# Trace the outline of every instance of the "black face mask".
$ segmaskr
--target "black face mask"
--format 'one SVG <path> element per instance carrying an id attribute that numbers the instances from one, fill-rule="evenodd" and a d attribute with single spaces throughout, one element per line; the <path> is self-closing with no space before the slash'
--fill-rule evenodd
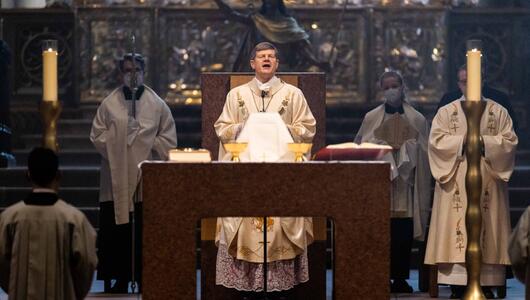
<path id="1" fill-rule="evenodd" d="M 132 100 L 132 92 L 130 88 L 126 86 L 123 86 L 123 90 L 122 88 L 124 94 L 125 100 Z M 139 86 L 136 92 L 135 99 L 136 100 L 140 100 L 141 97 L 145 89 L 143 85 L 141 86 Z"/>

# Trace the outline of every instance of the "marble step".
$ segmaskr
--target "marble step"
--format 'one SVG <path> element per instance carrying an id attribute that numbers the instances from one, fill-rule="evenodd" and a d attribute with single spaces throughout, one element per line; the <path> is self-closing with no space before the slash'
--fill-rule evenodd
<path id="1" fill-rule="evenodd" d="M 99 153 L 93 148 L 89 149 L 60 149 L 59 154 L 59 160 L 60 166 L 99 166 L 101 159 Z M 27 166 L 27 158 L 31 149 L 27 148 L 25 149 L 15 149 L 13 152 L 17 162 L 17 166 Z"/>
<path id="2" fill-rule="evenodd" d="M 98 207 L 99 187 L 60 187 L 59 192 L 59 196 L 67 202 L 76 207 Z M 6 187 L 0 188 L 0 199 L 3 199 L 1 206 L 8 206 L 25 198 L 30 192 L 32 188 L 28 186 L 24 187 Z"/>
<path id="3" fill-rule="evenodd" d="M 170 105 L 170 107 L 172 114 L 175 118 L 183 117 L 187 117 L 194 116 L 200 118 L 201 114 L 201 105 Z M 84 104 L 80 106 L 78 115 L 82 118 L 88 119 L 92 120 L 96 113 L 99 104 L 95 103 L 96 104 Z"/>
<path id="4" fill-rule="evenodd" d="M 66 134 L 58 134 L 58 142 L 61 150 L 66 149 L 84 149 L 95 150 L 94 146 L 90 140 L 88 135 L 80 134 L 75 134 L 70 133 Z M 28 134 L 20 136 L 24 144 L 26 149 L 30 149 L 34 147 L 42 145 L 42 135 L 38 134 Z"/>
<path id="5" fill-rule="evenodd" d="M 67 149 L 86 149 L 91 151 L 95 149 L 92 143 L 89 138 L 89 134 L 75 134 L 70 133 L 66 134 L 58 134 L 58 140 L 61 151 Z M 193 147 L 198 148 L 201 142 L 201 138 L 200 133 L 179 133 L 177 137 L 179 147 Z M 25 149 L 30 149 L 37 146 L 40 146 L 42 142 L 42 135 L 38 134 L 26 134 L 21 137 Z"/>
<path id="6" fill-rule="evenodd" d="M 58 122 L 58 135 L 69 134 L 73 134 L 84 135 L 89 136 L 92 125 L 92 119 L 81 119 L 60 119 Z M 187 134 L 192 133 L 200 133 L 201 129 L 201 119 L 193 117 L 179 117 L 175 119 L 175 125 L 178 133 L 183 133 Z"/>
<path id="7" fill-rule="evenodd" d="M 68 187 L 99 187 L 99 176 L 100 170 L 99 166 L 85 166 L 81 167 L 75 166 L 59 166 L 62 174 L 61 181 L 61 188 Z M 15 187 L 27 187 L 29 184 L 26 178 L 27 167 L 22 166 L 17 166 L 17 167 L 6 169 L 0 169 L 0 182 L 2 182 L 2 186 Z"/>

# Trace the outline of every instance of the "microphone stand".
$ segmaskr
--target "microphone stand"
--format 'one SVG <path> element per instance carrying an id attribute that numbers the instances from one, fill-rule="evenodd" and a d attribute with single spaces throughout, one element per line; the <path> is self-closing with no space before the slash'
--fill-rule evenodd
<path id="1" fill-rule="evenodd" d="M 136 93 L 138 89 L 137 78 L 135 48 L 135 38 L 134 33 L 131 38 L 132 46 L 132 56 L 133 70 L 131 74 L 130 82 L 130 86 L 132 91 L 132 98 L 131 96 L 132 104 L 132 115 L 135 120 L 136 118 L 136 102 L 135 104 L 136 98 Z"/>
<path id="2" fill-rule="evenodd" d="M 263 276 L 263 296 L 262 300 L 268 300 L 267 293 L 268 272 L 267 257 L 267 225 L 267 218 L 265 215 L 263 218 L 264 229 L 263 232 L 263 241 L 264 249 L 263 251 L 264 255 Z M 266 111 L 264 99 L 268 95 L 268 91 L 262 90 L 261 89 L 262 108 L 262 112 L 265 113 Z"/>
<path id="3" fill-rule="evenodd" d="M 263 287 L 263 300 L 267 300 L 267 285 L 268 275 L 267 254 L 267 229 L 268 225 L 267 223 L 267 219 L 266 215 L 263 219 L 264 228 L 263 232 L 264 244 L 263 242 L 264 248 L 264 252 L 263 250 L 264 256 L 263 277 L 264 278 Z M 262 91 L 262 96 L 263 94 L 266 91 Z"/>
<path id="4" fill-rule="evenodd" d="M 135 293 L 136 287 L 136 227 L 136 212 L 138 200 L 138 187 L 137 185 L 133 199 L 133 206 L 131 218 L 131 232 L 132 236 L 131 241 L 131 268 L 132 272 L 131 277 L 131 289 L 133 293 Z M 130 81 L 130 85 L 132 93 L 131 99 L 132 103 L 132 117 L 136 120 L 136 93 L 138 89 L 137 82 L 136 60 L 135 47 L 135 38 L 134 33 L 131 38 L 132 48 L 132 59 L 133 69 L 131 75 Z"/>

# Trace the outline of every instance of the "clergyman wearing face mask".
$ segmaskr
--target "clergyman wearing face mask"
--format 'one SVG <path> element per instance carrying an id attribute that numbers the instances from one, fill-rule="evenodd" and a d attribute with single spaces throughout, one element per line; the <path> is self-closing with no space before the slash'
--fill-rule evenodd
<path id="1" fill-rule="evenodd" d="M 402 105 L 403 97 L 403 91 L 401 87 L 397 88 L 390 88 L 384 91 L 384 98 L 386 103 L 391 106 L 396 108 L 401 106 Z"/>
<path id="2" fill-rule="evenodd" d="M 141 232 L 142 221 L 140 213 L 136 214 L 133 222 L 131 211 L 133 207 L 135 212 L 141 211 L 141 201 L 133 203 L 133 197 L 137 188 L 139 172 L 138 166 L 141 161 L 152 159 L 154 151 L 162 161 L 167 159 L 169 150 L 177 147 L 177 136 L 173 117 L 170 109 L 166 102 L 144 83 L 146 61 L 140 54 L 127 53 L 118 61 L 119 77 L 115 79 L 121 84 L 102 100 L 98 108 L 92 124 L 90 139 L 101 156 L 101 165 L 99 197 L 99 215 L 97 280 L 104 280 L 104 293 L 128 293 L 131 281 L 141 282 L 141 267 L 135 268 L 134 279 L 130 267 L 132 261 L 141 262 L 139 243 L 133 243 L 132 232 Z M 135 247 L 135 258 L 132 257 L 131 244 Z M 136 92 L 131 85 L 137 87 Z"/>
<path id="3" fill-rule="evenodd" d="M 135 84 L 133 83 L 132 79 L 132 72 L 129 72 L 124 75 L 124 85 L 129 88 L 132 89 Z M 134 87 L 138 87 L 143 86 L 144 81 L 143 80 L 143 72 L 141 71 L 137 71 L 136 74 L 136 86 Z"/>

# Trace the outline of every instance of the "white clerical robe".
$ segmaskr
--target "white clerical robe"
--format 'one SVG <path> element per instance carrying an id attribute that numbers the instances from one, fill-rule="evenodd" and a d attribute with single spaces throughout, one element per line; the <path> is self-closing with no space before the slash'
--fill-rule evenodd
<path id="1" fill-rule="evenodd" d="M 57 200 L 54 205 L 28 205 L 21 201 L 7 208 L 0 216 L 0 284 L 12 300 L 26 300 L 30 299 L 53 300 L 59 300 L 84 299 L 91 287 L 93 274 L 97 265 L 96 246 L 96 233 L 82 212 L 61 200 Z"/>
<path id="2" fill-rule="evenodd" d="M 391 213 L 392 217 L 400 217 L 413 218 L 414 228 L 414 233 L 413 235 L 416 240 L 423 241 L 425 236 L 425 232 L 431 201 L 431 190 L 430 185 L 431 179 L 427 154 L 427 143 L 429 132 L 429 126 L 423 115 L 406 102 L 403 105 L 404 114 L 402 115 L 418 133 L 417 139 L 411 140 L 407 140 L 399 150 L 394 150 L 392 154 L 384 157 L 391 162 L 393 171 L 392 180 L 392 194 Z M 374 131 L 387 119 L 393 115 L 385 113 L 384 104 L 377 107 L 366 114 L 360 129 L 355 138 L 355 142 L 359 144 L 363 142 L 378 143 L 385 143 L 374 136 Z"/>
<path id="3" fill-rule="evenodd" d="M 316 126 L 316 122 L 310 110 L 306 100 L 301 90 L 294 86 L 284 82 L 278 78 L 274 77 L 269 81 L 272 81 L 268 90 L 268 95 L 264 97 L 262 102 L 261 93 L 259 86 L 259 81 L 255 78 L 246 84 L 237 87 L 233 89 L 228 93 L 222 113 L 214 125 L 217 135 L 222 143 L 235 141 L 243 128 L 250 114 L 263 111 L 268 112 L 277 112 L 281 117 L 295 142 L 311 142 L 315 134 Z M 226 153 L 221 144 L 219 150 L 219 159 L 223 159 Z"/>
<path id="4" fill-rule="evenodd" d="M 467 163 L 463 148 L 467 129 L 466 118 L 461 106 L 462 98 L 440 108 L 434 119 L 429 139 L 429 158 L 432 174 L 436 181 L 431 220 L 425 260 L 425 264 L 439 264 L 439 283 L 466 285 L 467 280 L 462 264 L 465 263 L 465 252 L 467 241 L 465 218 L 465 209 L 467 205 L 465 178 Z M 507 247 L 510 230 L 509 205 L 507 183 L 513 171 L 516 147 L 518 140 L 513 130 L 512 121 L 506 110 L 493 101 L 486 99 L 487 103 L 481 120 L 480 131 L 484 144 L 484 154 L 481 160 L 482 190 L 481 205 L 482 211 L 482 237 L 481 242 L 483 265 L 481 279 L 482 285 L 501 285 L 504 281 L 503 276 L 496 276 L 504 269 L 502 265 L 510 264 Z"/>
<path id="5" fill-rule="evenodd" d="M 258 80 L 254 78 L 250 83 L 232 89 L 229 93 L 222 113 L 214 126 L 221 142 L 235 141 L 240 134 L 246 141 L 258 144 L 269 143 L 283 143 L 288 142 L 275 120 L 275 113 L 279 114 L 292 137 L 289 141 L 311 142 L 315 132 L 316 122 L 301 91 L 297 88 L 276 78 L 271 79 L 269 93 L 262 103 Z M 261 265 L 264 261 L 263 250 L 263 218 L 259 217 L 249 218 L 234 217 L 230 218 L 217 218 L 216 244 L 219 248 L 217 268 L 216 282 L 227 287 L 250 291 L 261 291 L 263 287 L 260 281 Z M 267 217 L 267 261 L 270 265 L 268 291 L 278 291 L 288 289 L 299 283 L 308 281 L 306 249 L 308 245 L 313 242 L 312 218 L 292 217 Z M 262 159 L 262 152 L 249 144 L 250 153 L 242 158 L 248 161 L 280 161 L 284 158 L 285 144 L 269 148 L 267 153 L 276 149 L 277 153 L 272 153 Z M 229 160 L 230 154 L 226 155 L 221 144 L 219 155 L 220 159 Z M 285 272 L 297 274 L 300 261 L 303 275 L 285 276 Z M 224 251 L 237 260 L 223 258 Z M 240 262 L 252 263 L 242 268 Z M 269 114 L 259 115 L 260 110 L 265 110 Z M 263 130 L 273 131 L 267 133 L 259 132 Z M 248 126 L 244 126 L 251 115 Z M 247 270 L 245 275 L 240 271 Z M 295 261 L 301 255 L 302 259 Z M 273 139 L 268 141 L 263 139 Z"/>
<path id="6" fill-rule="evenodd" d="M 161 159 L 167 159 L 169 150 L 176 147 L 177 139 L 174 121 L 170 110 L 166 103 L 149 87 L 145 86 L 145 89 L 140 98 L 136 103 L 136 122 L 132 117 L 132 101 L 125 100 L 122 88 L 118 88 L 102 101 L 93 121 L 90 139 L 102 157 L 100 177 L 100 194 L 99 198 L 101 202 L 114 201 L 115 218 L 116 224 L 124 224 L 129 222 L 129 212 L 133 210 L 133 197 L 139 181 L 139 172 L 138 163 L 151 158 L 151 153 L 154 149 Z M 131 127 L 132 120 L 135 124 Z"/>
<path id="7" fill-rule="evenodd" d="M 530 207 L 527 208 L 520 218 L 517 225 L 511 235 L 509 243 L 509 254 L 512 266 L 512 269 L 515 275 L 521 282 L 525 283 L 527 299 L 530 297 L 530 276 L 529 251 L 530 229 Z"/>

